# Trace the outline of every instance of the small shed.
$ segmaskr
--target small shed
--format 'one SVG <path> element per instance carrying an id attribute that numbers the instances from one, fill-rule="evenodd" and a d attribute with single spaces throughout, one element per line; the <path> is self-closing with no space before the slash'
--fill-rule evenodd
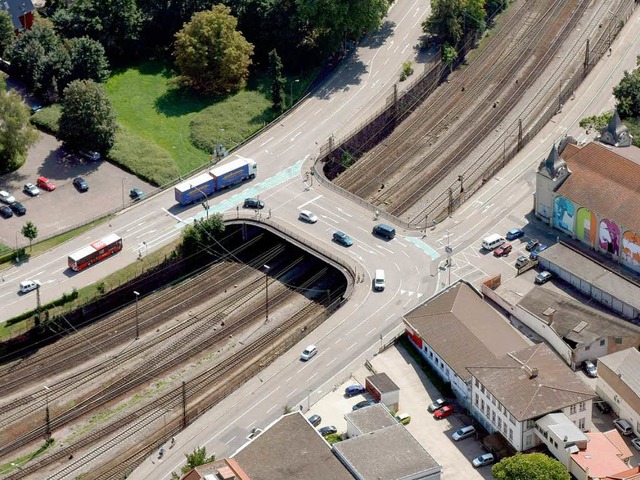
<path id="1" fill-rule="evenodd" d="M 399 404 L 400 388 L 384 373 L 379 373 L 366 378 L 365 382 L 365 386 L 368 392 L 379 402 L 385 405 L 391 411 L 399 411 Z"/>

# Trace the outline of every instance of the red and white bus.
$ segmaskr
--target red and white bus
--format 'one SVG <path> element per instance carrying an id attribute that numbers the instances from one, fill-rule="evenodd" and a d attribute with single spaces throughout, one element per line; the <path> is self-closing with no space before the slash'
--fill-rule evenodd
<path id="1" fill-rule="evenodd" d="M 110 234 L 105 237 L 92 243 L 73 253 L 68 258 L 68 267 L 75 271 L 79 271 L 116 253 L 122 249 L 122 238 L 115 234 Z"/>

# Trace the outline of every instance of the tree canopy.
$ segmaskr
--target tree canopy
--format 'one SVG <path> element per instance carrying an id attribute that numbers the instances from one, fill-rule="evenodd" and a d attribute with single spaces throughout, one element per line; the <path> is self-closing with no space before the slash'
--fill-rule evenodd
<path id="1" fill-rule="evenodd" d="M 182 84 L 207 93 L 221 94 L 237 90 L 245 86 L 248 77 L 253 47 L 237 29 L 237 19 L 231 15 L 229 8 L 223 5 L 216 5 L 213 9 L 195 14 L 190 22 L 186 24 L 182 30 L 176 34 L 176 40 L 174 53 L 177 65 L 181 75 L 180 80 Z"/>
<path id="2" fill-rule="evenodd" d="M 225 229 L 223 217 L 219 214 L 211 214 L 208 218 L 203 219 L 192 226 L 188 226 L 183 229 L 181 242 L 178 247 L 177 251 L 183 258 L 192 257 L 197 254 L 203 252 L 209 252 L 208 246 L 212 246 L 215 250 L 216 239 L 220 238 Z M 200 263 L 199 259 L 195 258 L 194 261 Z"/>
<path id="3" fill-rule="evenodd" d="M 106 152 L 113 146 L 116 129 L 115 114 L 110 101 L 104 89 L 101 85 L 89 80 L 75 80 L 65 88 L 59 124 L 59 131 L 58 136 L 66 146 L 72 149 L 85 149 Z"/>
<path id="4" fill-rule="evenodd" d="M 38 135 L 36 131 L 31 125 L 29 121 L 29 114 L 28 109 L 22 101 L 21 97 L 12 90 L 7 91 L 4 78 L 0 75 L 0 120 L 0 164 L 0 171 L 6 171 L 11 170 L 23 163 L 26 158 L 29 147 L 33 145 L 37 139 Z"/>
<path id="5" fill-rule="evenodd" d="M 640 69 L 636 68 L 631 72 L 625 71 L 623 77 L 618 85 L 612 90 L 617 102 L 616 108 L 621 118 L 640 117 Z M 637 67 L 640 66 L 640 55 L 636 60 Z"/>
<path id="6" fill-rule="evenodd" d="M 11 19 L 6 11 L 0 9 L 0 57 L 4 57 L 6 53 L 11 47 L 15 40 L 15 36 L 13 24 Z"/>
<path id="7" fill-rule="evenodd" d="M 182 474 L 187 473 L 194 468 L 215 461 L 215 455 L 208 457 L 206 455 L 206 447 L 197 447 L 193 452 L 189 454 L 185 454 L 186 460 L 186 465 L 182 466 L 181 470 Z M 172 478 L 176 480 L 180 478 L 180 475 L 172 471 Z"/>
<path id="8" fill-rule="evenodd" d="M 38 229 L 36 225 L 31 221 L 27 221 L 27 223 L 22 227 L 21 232 L 22 235 L 29 240 L 30 251 L 32 247 L 32 243 L 38 236 Z"/>
<path id="9" fill-rule="evenodd" d="M 88 37 L 73 38 L 69 43 L 69 51 L 72 67 L 70 75 L 72 80 L 92 80 L 99 83 L 105 83 L 109 76 L 109 67 L 104 48 L 101 43 Z"/>
<path id="10" fill-rule="evenodd" d="M 492 475 L 494 479 L 499 480 L 570 480 L 570 475 L 564 466 L 558 461 L 544 454 L 540 453 L 524 454 L 518 453 L 514 456 L 505 458 L 492 467 Z"/>

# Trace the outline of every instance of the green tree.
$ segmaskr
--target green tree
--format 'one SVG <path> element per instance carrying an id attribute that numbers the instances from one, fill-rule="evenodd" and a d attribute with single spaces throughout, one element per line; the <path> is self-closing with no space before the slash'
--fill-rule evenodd
<path id="1" fill-rule="evenodd" d="M 7 171 L 16 169 L 23 163 L 26 158 L 29 147 L 33 145 L 38 137 L 37 131 L 30 125 L 28 109 L 22 101 L 21 97 L 12 90 L 7 91 L 4 78 L 0 75 L 0 120 L 0 164 L 0 171 Z"/>
<path id="2" fill-rule="evenodd" d="M 324 50 L 330 52 L 340 45 L 345 49 L 347 41 L 356 40 L 364 34 L 379 28 L 389 6 L 389 2 L 385 0 L 296 0 L 302 22 L 306 23 L 311 33 L 311 38 L 315 38 L 316 43 Z"/>
<path id="3" fill-rule="evenodd" d="M 599 132 L 605 127 L 606 127 L 611 120 L 614 112 L 606 112 L 599 115 L 595 115 L 581 119 L 579 123 L 580 127 L 585 129 L 588 135 L 591 131 Z"/>
<path id="4" fill-rule="evenodd" d="M 0 9 L 0 57 L 4 58 L 7 52 L 9 51 L 15 40 L 15 36 L 13 24 L 11 19 L 6 11 Z"/>
<path id="5" fill-rule="evenodd" d="M 113 146 L 117 126 L 115 119 L 115 114 L 110 101 L 103 87 L 91 80 L 77 80 L 72 82 L 65 88 L 60 117 L 58 138 L 71 149 L 88 149 L 106 152 Z"/>
<path id="6" fill-rule="evenodd" d="M 448 44 L 454 47 L 458 46 L 463 36 L 462 16 L 463 4 L 463 0 L 431 0 L 431 15 L 423 22 L 422 27 L 424 33 L 437 38 L 440 43 L 444 44 Z"/>
<path id="7" fill-rule="evenodd" d="M 276 112 L 281 112 L 284 110 L 285 98 L 285 81 L 282 74 L 283 66 L 280 57 L 275 49 L 269 53 L 269 76 L 272 82 L 271 89 L 271 96 L 273 108 Z"/>
<path id="8" fill-rule="evenodd" d="M 180 32 L 176 33 L 175 51 L 176 63 L 181 74 L 180 80 L 182 84 L 208 93 L 221 94 L 237 90 L 245 86 L 248 76 L 254 46 L 247 42 L 241 33 L 236 30 L 237 24 L 236 18 L 231 15 L 229 8 L 223 5 L 216 5 L 212 10 L 196 13 Z"/>
<path id="9" fill-rule="evenodd" d="M 29 221 L 21 228 L 21 234 L 29 240 L 29 247 L 31 252 L 32 246 L 32 242 L 37 238 L 38 234 L 38 230 L 35 224 Z"/>
<path id="10" fill-rule="evenodd" d="M 621 118 L 637 117 L 640 116 L 640 69 L 637 68 L 631 72 L 625 71 L 623 77 L 618 85 L 612 90 L 617 102 L 616 108 Z M 640 55 L 636 60 L 636 65 L 640 67 Z"/>
<path id="11" fill-rule="evenodd" d="M 442 47 L 442 52 L 441 54 L 443 63 L 449 68 L 451 73 L 454 64 L 458 56 L 457 50 L 446 42 Z"/>
<path id="12" fill-rule="evenodd" d="M 182 234 L 182 239 L 177 249 L 179 253 L 184 259 L 205 251 L 212 253 L 215 249 L 217 245 L 216 240 L 221 237 L 225 229 L 225 225 L 222 215 L 218 214 L 211 214 L 208 218 L 204 219 L 184 228 Z"/>
<path id="13" fill-rule="evenodd" d="M 109 76 L 109 65 L 104 48 L 101 43 L 88 37 L 73 38 L 69 44 L 69 51 L 72 68 L 71 66 L 70 80 L 92 80 L 98 83 L 105 83 Z"/>
<path id="14" fill-rule="evenodd" d="M 181 469 L 182 475 L 189 472 L 194 468 L 215 461 L 215 455 L 208 457 L 206 455 L 206 447 L 199 447 L 189 454 L 185 454 L 186 459 L 187 463 Z M 177 480 L 182 476 L 172 471 L 172 479 Z"/>
<path id="15" fill-rule="evenodd" d="M 526 454 L 518 453 L 514 456 L 505 458 L 492 467 L 492 475 L 494 479 L 499 480 L 570 480 L 571 477 L 565 467 L 558 461 L 544 454 L 540 453 Z"/>

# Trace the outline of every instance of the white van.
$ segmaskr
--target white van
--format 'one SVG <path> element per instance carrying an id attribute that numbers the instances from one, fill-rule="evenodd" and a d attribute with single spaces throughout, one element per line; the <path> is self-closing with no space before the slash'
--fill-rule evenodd
<path id="1" fill-rule="evenodd" d="M 384 270 L 380 269 L 379 269 L 375 271 L 375 276 L 373 284 L 373 287 L 374 291 L 383 291 L 385 288 L 385 274 Z"/>
<path id="2" fill-rule="evenodd" d="M 506 242 L 505 238 L 497 234 L 492 234 L 482 240 L 482 248 L 489 251 L 492 251 Z"/>

